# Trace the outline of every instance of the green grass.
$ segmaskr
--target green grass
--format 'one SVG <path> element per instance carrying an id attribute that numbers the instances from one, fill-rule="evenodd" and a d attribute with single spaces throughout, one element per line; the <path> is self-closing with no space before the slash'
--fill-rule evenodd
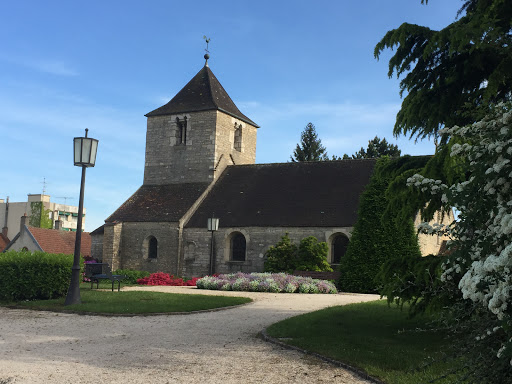
<path id="1" fill-rule="evenodd" d="M 284 320 L 269 327 L 267 331 L 270 336 L 279 339 L 286 343 L 338 360 L 363 370 L 372 376 L 379 378 L 387 383 L 397 384 L 426 383 L 452 368 L 448 364 L 439 362 L 431 365 L 426 369 L 417 370 L 433 359 L 441 358 L 443 351 L 447 351 L 450 341 L 445 333 L 428 329 L 428 324 L 432 319 L 427 316 L 408 319 L 406 307 L 403 311 L 393 306 L 388 308 L 386 301 L 373 302 L 334 307 Z M 448 377 L 435 383 L 450 383 L 452 379 Z"/>
<path id="2" fill-rule="evenodd" d="M 79 312 L 89 312 L 111 314 L 143 314 L 160 313 L 187 312 L 212 309 L 243 304 L 253 301 L 251 299 L 242 297 L 211 296 L 207 295 L 181 294 L 141 291 L 135 291 L 119 292 L 90 290 L 90 289 L 81 289 L 81 298 L 82 304 L 64 306 L 65 298 L 49 300 L 29 301 L 14 303 L 17 305 L 33 309 L 48 310 L 69 310 Z"/>

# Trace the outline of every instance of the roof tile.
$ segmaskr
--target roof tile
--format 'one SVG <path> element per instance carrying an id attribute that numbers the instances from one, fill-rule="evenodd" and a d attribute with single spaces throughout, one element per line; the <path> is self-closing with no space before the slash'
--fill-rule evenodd
<path id="1" fill-rule="evenodd" d="M 53 253 L 74 254 L 75 241 L 77 233 L 60 230 L 31 227 L 27 227 L 45 253 Z M 89 233 L 83 231 L 81 238 L 81 254 L 84 256 L 91 256 L 91 238 Z"/>
<path id="2" fill-rule="evenodd" d="M 242 114 L 215 76 L 208 66 L 204 66 L 171 100 L 166 104 L 146 114 L 147 117 L 163 115 L 167 115 L 210 110 L 219 110 L 257 127 L 259 126 L 243 114 Z"/>
<path id="3" fill-rule="evenodd" d="M 228 166 L 215 185 L 185 227 L 205 227 L 207 219 L 213 212 L 220 220 L 220 227 L 230 227 L 266 226 L 273 227 L 321 227 L 330 226 L 349 227 L 355 225 L 360 195 L 368 183 L 375 165 L 376 159 L 365 159 L 361 160 L 351 160 L 270 164 Z"/>

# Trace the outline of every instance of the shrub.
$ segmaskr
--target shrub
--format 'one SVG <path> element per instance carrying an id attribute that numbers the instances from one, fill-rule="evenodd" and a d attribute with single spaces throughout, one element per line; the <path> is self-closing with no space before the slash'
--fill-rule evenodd
<path id="1" fill-rule="evenodd" d="M 332 269 L 327 261 L 328 250 L 328 246 L 326 242 L 319 242 L 316 237 L 311 236 L 301 240 L 298 250 L 298 261 L 295 269 L 302 271 L 332 271 Z"/>
<path id="2" fill-rule="evenodd" d="M 137 280 L 137 283 L 141 285 L 164 286 L 195 286 L 198 278 L 193 278 L 189 280 L 185 281 L 181 278 L 176 278 L 172 275 L 161 272 L 151 274 L 147 277 L 141 278 Z"/>
<path id="3" fill-rule="evenodd" d="M 267 252 L 264 267 L 265 272 L 272 272 L 277 273 L 282 272 L 291 273 L 296 270 L 307 271 L 333 271 L 327 261 L 328 245 L 324 242 L 319 242 L 316 238 L 312 236 L 302 239 L 298 247 L 294 244 L 286 233 L 275 246 L 271 246 Z"/>
<path id="4" fill-rule="evenodd" d="M 264 265 L 265 272 L 284 272 L 291 273 L 295 270 L 297 251 L 297 246 L 293 244 L 287 232 L 276 245 L 269 248 L 266 253 L 266 259 Z"/>
<path id="5" fill-rule="evenodd" d="M 16 251 L 9 251 L 5 253 L 0 253 L 0 300 L 10 301 L 52 299 L 66 295 L 71 279 L 71 268 L 73 264 L 73 255 L 51 254 L 40 252 Z"/>
<path id="6" fill-rule="evenodd" d="M 150 273 L 146 271 L 142 271 L 127 269 L 118 269 L 113 272 L 114 273 L 112 274 L 125 276 L 125 279 L 123 279 L 123 282 L 129 284 L 137 284 L 137 279 L 142 279 L 146 277 L 149 277 Z"/>

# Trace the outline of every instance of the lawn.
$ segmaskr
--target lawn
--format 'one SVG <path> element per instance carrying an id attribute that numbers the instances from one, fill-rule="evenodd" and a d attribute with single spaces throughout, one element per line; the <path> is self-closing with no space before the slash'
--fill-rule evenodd
<path id="1" fill-rule="evenodd" d="M 140 314 L 186 312 L 213 309 L 249 303 L 252 299 L 241 297 L 234 297 L 167 293 L 144 291 L 137 291 L 117 292 L 92 290 L 81 288 L 81 295 L 82 304 L 64 306 L 65 298 L 49 300 L 30 301 L 26 301 L 15 303 L 17 306 L 21 306 L 33 309 L 48 310 L 69 310 L 79 312 L 89 312 L 111 314 Z"/>
<path id="2" fill-rule="evenodd" d="M 284 320 L 271 326 L 267 330 L 269 336 L 280 339 L 284 342 L 312 352 L 315 352 L 358 368 L 377 378 L 391 384 L 425 383 L 441 375 L 448 369 L 452 368 L 446 363 L 434 363 L 426 369 L 419 369 L 434 358 L 441 358 L 451 342 L 445 333 L 428 329 L 428 325 L 432 318 L 427 316 L 423 317 L 408 318 L 406 308 L 402 311 L 394 306 L 388 307 L 385 301 L 372 302 L 334 307 Z M 435 383 L 452 383 L 452 379 L 448 377 Z"/>

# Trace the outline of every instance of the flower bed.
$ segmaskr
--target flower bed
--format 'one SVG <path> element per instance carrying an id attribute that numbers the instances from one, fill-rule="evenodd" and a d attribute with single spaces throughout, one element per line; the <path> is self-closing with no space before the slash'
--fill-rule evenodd
<path id="1" fill-rule="evenodd" d="M 151 274 L 149 277 L 137 279 L 137 283 L 141 285 L 149 285 L 156 286 L 160 285 L 165 286 L 195 286 L 196 282 L 199 278 L 196 277 L 189 280 L 185 281 L 181 278 L 174 278 L 174 276 L 161 272 Z"/>
<path id="2" fill-rule="evenodd" d="M 331 283 L 327 281 L 298 276 L 289 275 L 284 273 L 254 273 L 248 274 L 239 272 L 231 274 L 221 274 L 217 276 L 206 276 L 196 281 L 196 286 L 200 289 L 238 291 L 243 291 L 285 293 L 337 293 L 336 287 Z"/>

